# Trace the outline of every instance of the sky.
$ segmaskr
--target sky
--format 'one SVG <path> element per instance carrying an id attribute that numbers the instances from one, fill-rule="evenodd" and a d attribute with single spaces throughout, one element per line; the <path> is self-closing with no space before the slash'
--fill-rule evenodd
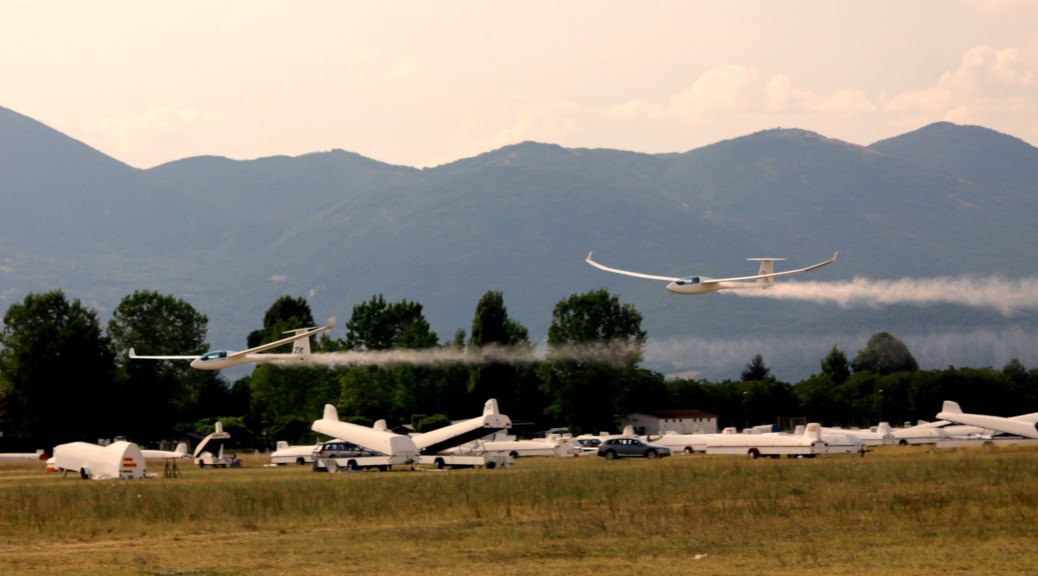
<path id="1" fill-rule="evenodd" d="M 162 1 L 138 0 L 74 1 L 0 0 L 0 106 L 22 113 L 130 165 L 143 169 L 190 156 L 217 155 L 240 160 L 342 149 L 392 164 L 428 168 L 529 140 L 575 148 L 609 148 L 649 153 L 681 152 L 775 127 L 804 129 L 862 146 L 942 121 L 987 127 L 1038 144 L 1038 0 L 840 0 L 523 1 Z"/>

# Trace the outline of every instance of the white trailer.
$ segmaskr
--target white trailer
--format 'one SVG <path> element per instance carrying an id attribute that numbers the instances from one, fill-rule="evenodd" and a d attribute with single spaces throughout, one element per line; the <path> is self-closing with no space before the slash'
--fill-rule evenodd
<path id="1" fill-rule="evenodd" d="M 943 439 L 947 439 L 949 435 L 948 431 L 941 427 L 948 422 L 921 422 L 915 426 L 893 429 L 892 434 L 897 445 L 934 444 Z"/>
<path id="2" fill-rule="evenodd" d="M 819 423 L 811 423 L 806 426 L 803 435 L 795 435 L 780 433 L 757 434 L 753 433 L 724 433 L 713 436 L 708 440 L 706 454 L 711 455 L 741 455 L 756 459 L 763 456 L 777 458 L 783 455 L 790 457 L 812 457 L 826 452 L 826 445 L 822 438 L 821 427 Z"/>
<path id="3" fill-rule="evenodd" d="M 38 450 L 34 453 L 0 453 L 0 461 L 20 461 L 43 460 L 47 460 L 47 459 L 43 450 Z"/>
<path id="4" fill-rule="evenodd" d="M 485 453 L 481 454 L 436 454 L 419 456 L 418 464 L 430 466 L 436 469 L 455 468 L 482 468 L 491 469 L 509 467 L 514 465 L 514 457 L 504 453 Z"/>
<path id="5" fill-rule="evenodd" d="M 75 442 L 55 446 L 53 459 L 55 468 L 66 473 L 75 472 L 85 479 L 136 479 L 144 477 L 145 461 L 140 449 L 136 444 L 124 441 L 118 441 L 105 446 L 81 442 Z"/>
<path id="6" fill-rule="evenodd" d="M 642 438 L 647 442 L 666 447 L 670 449 L 672 453 L 682 452 L 686 454 L 691 454 L 695 452 L 705 453 L 707 449 L 707 445 L 709 438 L 714 434 L 705 434 L 668 432 L 661 436 L 646 436 Z"/>
<path id="7" fill-rule="evenodd" d="M 314 451 L 322 444 L 312 445 L 303 445 L 291 446 L 285 441 L 278 441 L 276 445 L 277 449 L 270 453 L 270 464 L 280 466 L 291 464 L 304 465 L 312 462 Z"/>
<path id="8" fill-rule="evenodd" d="M 880 422 L 877 426 L 869 429 L 823 428 L 823 435 L 831 433 L 852 435 L 860 439 L 863 444 L 867 446 L 892 445 L 897 443 L 897 439 L 894 435 L 889 423 L 885 422 Z"/>
<path id="9" fill-rule="evenodd" d="M 316 462 L 318 466 L 330 472 L 357 471 L 368 469 L 374 469 L 387 472 L 391 467 L 404 465 L 413 467 L 416 461 L 415 457 L 407 456 L 359 456 L 346 458 L 318 458 Z"/>
<path id="10" fill-rule="evenodd" d="M 214 428 L 214 432 L 206 436 L 196 447 L 193 453 L 193 458 L 196 464 L 201 468 L 207 466 L 225 468 L 234 464 L 234 459 L 224 455 L 224 446 L 231 437 L 229 433 L 223 431 L 222 422 L 216 421 Z"/>

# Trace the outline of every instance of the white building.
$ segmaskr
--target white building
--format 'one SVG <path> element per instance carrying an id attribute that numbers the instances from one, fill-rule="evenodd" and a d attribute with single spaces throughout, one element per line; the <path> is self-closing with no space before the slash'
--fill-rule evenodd
<path id="1" fill-rule="evenodd" d="M 660 435 L 672 432 L 683 434 L 713 434 L 718 432 L 717 423 L 717 416 L 698 410 L 659 410 L 630 414 L 620 422 L 621 428 L 628 425 L 632 426 L 637 435 Z"/>

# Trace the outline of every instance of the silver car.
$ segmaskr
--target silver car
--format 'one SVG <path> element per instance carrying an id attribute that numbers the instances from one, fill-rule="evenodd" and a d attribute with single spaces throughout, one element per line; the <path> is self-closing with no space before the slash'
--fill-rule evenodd
<path id="1" fill-rule="evenodd" d="M 312 454 L 312 467 L 314 471 L 325 471 L 325 466 L 322 459 L 333 458 L 367 457 L 370 456 L 381 456 L 381 453 L 363 448 L 352 443 L 337 440 L 324 443 L 318 446 L 316 446 Z"/>
<path id="2" fill-rule="evenodd" d="M 610 460 L 625 457 L 642 457 L 650 459 L 669 456 L 671 453 L 669 448 L 652 444 L 646 443 L 639 439 L 634 437 L 619 437 L 605 440 L 599 447 L 597 455 Z"/>

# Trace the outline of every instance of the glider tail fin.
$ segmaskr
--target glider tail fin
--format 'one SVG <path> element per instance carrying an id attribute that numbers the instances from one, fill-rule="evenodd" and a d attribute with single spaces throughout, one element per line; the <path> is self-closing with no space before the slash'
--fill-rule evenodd
<path id="1" fill-rule="evenodd" d="M 749 258 L 750 261 L 759 261 L 760 263 L 759 269 L 757 275 L 760 276 L 774 274 L 774 262 L 777 260 L 784 260 L 784 258 Z M 756 281 L 757 286 L 761 288 L 769 288 L 774 285 L 774 277 L 767 277 L 763 278 L 758 278 Z"/>
<path id="2" fill-rule="evenodd" d="M 296 340 L 292 343 L 293 349 L 292 354 L 301 358 L 307 358 L 311 353 L 310 337 L 304 337 Z M 286 332 L 297 336 L 308 332 L 312 329 L 302 328 L 304 329 L 297 329 Z"/>
<path id="3" fill-rule="evenodd" d="M 760 267 L 757 275 L 772 274 L 774 271 L 774 261 L 766 259 L 760 262 Z M 759 278 L 757 282 L 762 288 L 768 288 L 774 285 L 774 277 Z"/>
<path id="4" fill-rule="evenodd" d="M 961 408 L 958 403 L 954 401 L 949 401 L 947 400 L 943 402 L 942 408 L 942 412 L 951 413 L 962 413 Z"/>
<path id="5" fill-rule="evenodd" d="M 819 423 L 809 423 L 806 427 L 804 432 L 804 436 L 812 439 L 818 441 L 822 440 L 822 429 Z"/>

